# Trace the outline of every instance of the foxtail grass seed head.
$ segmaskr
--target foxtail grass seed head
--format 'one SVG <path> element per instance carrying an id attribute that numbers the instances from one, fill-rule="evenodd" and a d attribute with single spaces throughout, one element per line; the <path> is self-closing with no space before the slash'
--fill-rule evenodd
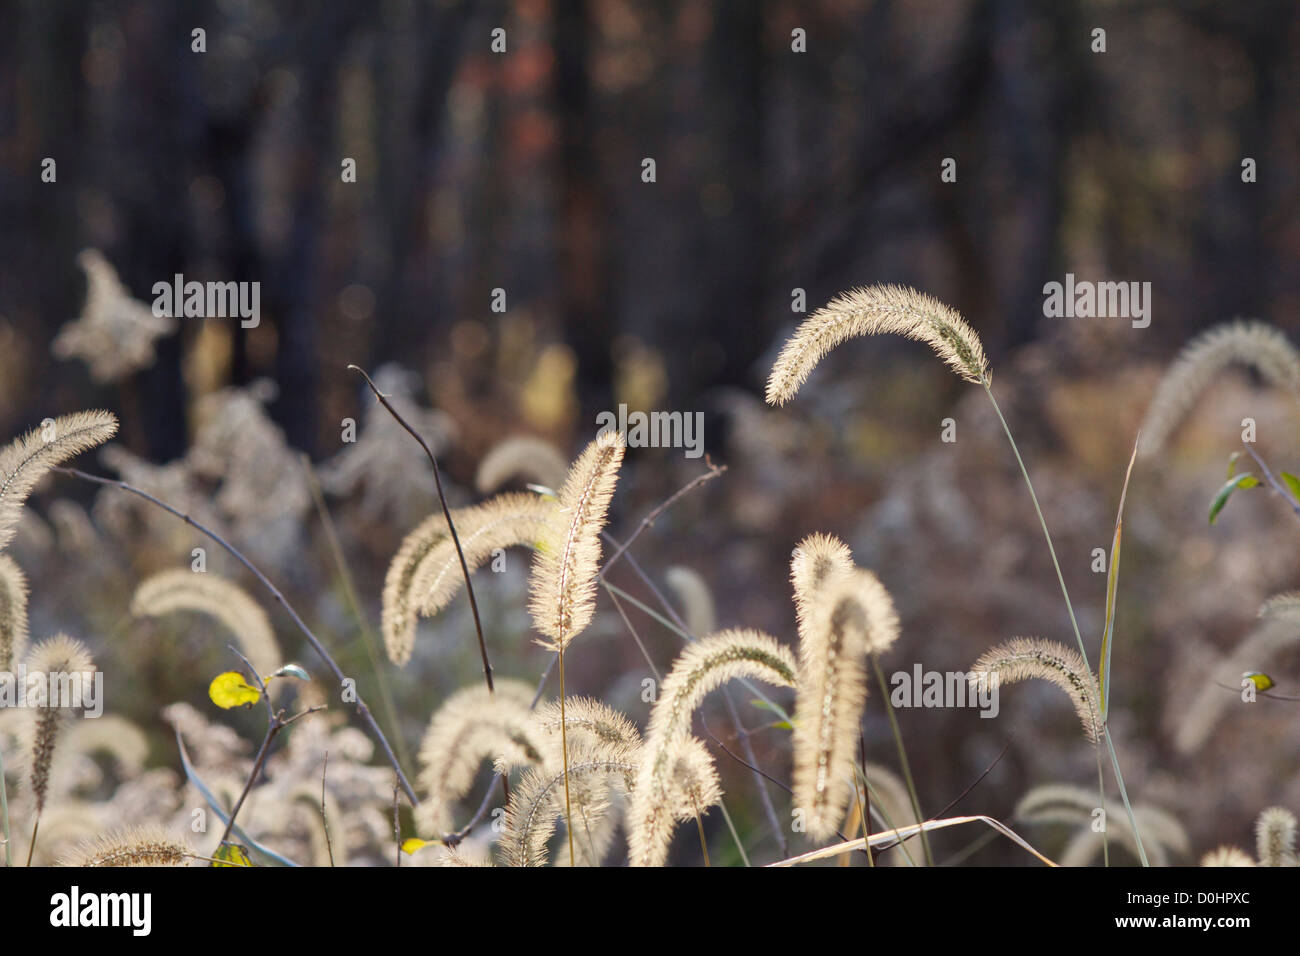
<path id="1" fill-rule="evenodd" d="M 1295 866 L 1297 862 L 1295 851 L 1295 841 L 1297 822 L 1296 817 L 1287 809 L 1275 806 L 1264 810 L 1260 815 L 1256 824 L 1257 854 L 1260 866 L 1272 867 Z"/>
<path id="2" fill-rule="evenodd" d="M 1200 867 L 1255 867 L 1255 862 L 1248 854 L 1237 847 L 1224 845 L 1219 847 L 1203 856 L 1200 862 Z"/>
<path id="3" fill-rule="evenodd" d="M 792 399 L 817 365 L 832 349 L 851 338 L 881 334 L 894 334 L 925 343 L 963 379 L 976 384 L 987 384 L 991 379 L 990 367 L 978 335 L 959 313 L 930 296 L 907 287 L 892 285 L 872 285 L 845 292 L 808 317 L 785 344 L 774 365 L 766 388 L 766 401 L 773 406 L 784 405 Z"/>
<path id="4" fill-rule="evenodd" d="M 53 700 L 48 693 L 31 712 L 30 736 L 28 754 L 28 777 L 38 816 L 44 808 L 50 785 L 50 773 L 57 745 L 73 712 L 67 701 Z M 84 644 L 64 634 L 59 634 L 34 644 L 28 657 L 27 668 L 29 679 L 34 675 L 52 677 L 93 674 L 95 668 L 94 661 Z"/>
<path id="5" fill-rule="evenodd" d="M 684 618 L 691 635 L 701 635 L 710 633 L 716 629 L 716 609 L 711 590 L 702 576 L 692 569 L 681 566 L 671 566 L 664 573 L 665 581 L 677 596 L 684 610 Z"/>
<path id="6" fill-rule="evenodd" d="M 566 475 L 568 464 L 561 452 L 550 442 L 533 436 L 512 436 L 496 444 L 481 461 L 476 472 L 475 483 L 478 493 L 485 494 L 495 492 L 507 483 L 516 479 L 553 489 L 558 488 Z"/>
<path id="7" fill-rule="evenodd" d="M 417 809 L 417 818 L 422 831 L 436 836 L 451 830 L 453 804 L 468 792 L 483 760 L 501 760 L 504 767 L 534 764 L 541 760 L 544 747 L 538 740 L 529 709 L 534 691 L 526 683 L 513 680 L 497 680 L 494 693 L 481 684 L 457 691 L 435 712 L 426 731 L 418 758 L 420 769 L 416 785 L 428 795 Z"/>
<path id="8" fill-rule="evenodd" d="M 146 825 L 121 828 L 82 843 L 77 849 L 60 860 L 59 866 L 82 867 L 133 867 L 186 866 L 192 853 L 186 843 L 161 826 Z"/>
<path id="9" fill-rule="evenodd" d="M 25 653 L 28 639 L 27 586 L 26 577 L 15 561 L 7 555 L 0 554 L 0 672 L 14 671 L 17 660 L 21 660 Z"/>
<path id="10" fill-rule="evenodd" d="M 139 583 L 131 602 L 131 613 L 136 617 L 159 617 L 178 612 L 197 612 L 214 618 L 233 636 L 241 651 L 262 676 L 274 673 L 284 663 L 269 617 L 259 604 L 240 586 L 212 572 L 196 572 L 186 568 L 163 570 Z"/>
<path id="11" fill-rule="evenodd" d="M 456 546 L 449 533 L 445 517 L 439 513 L 428 518 L 407 535 L 387 570 L 382 598 L 381 628 L 390 661 L 405 666 L 413 652 L 419 616 L 434 617 L 449 605 L 465 584 Z M 555 505 L 553 501 L 532 493 L 504 493 L 477 505 L 451 510 L 466 565 L 471 573 L 483 566 L 500 549 L 532 545 L 539 541 Z"/>
<path id="12" fill-rule="evenodd" d="M 969 677 L 972 683 L 995 680 L 1002 685 L 1029 679 L 1043 679 L 1059 687 L 1071 698 L 1087 738 L 1095 743 L 1100 737 L 1098 691 L 1095 680 L 1090 678 L 1086 664 L 1077 652 L 1058 643 L 1034 637 L 1017 637 L 986 652 L 972 667 Z"/>
<path id="13" fill-rule="evenodd" d="M 570 739 L 567 775 L 571 790 L 576 849 L 586 855 L 584 861 L 596 866 L 608 845 L 611 830 L 606 826 L 611 795 L 628 791 L 637 765 L 636 751 L 625 744 L 592 738 Z M 502 847 L 507 865 L 516 867 L 543 866 L 548 862 L 547 845 L 565 811 L 564 794 L 566 773 L 558 754 L 540 766 L 527 769 L 511 793 L 502 834 Z"/>
<path id="14" fill-rule="evenodd" d="M 824 839 L 834 834 L 850 800 L 860 722 L 867 696 L 866 655 L 881 653 L 896 641 L 900 625 L 891 598 L 876 576 L 868 571 L 856 569 L 832 575 L 819 591 L 811 596 L 812 607 L 805 626 L 800 628 L 800 663 L 795 714 L 794 755 L 794 803 L 805 810 L 807 831 L 813 839 Z"/>
<path id="15" fill-rule="evenodd" d="M 0 450 L 0 550 L 4 549 L 12 539 L 21 516 L 22 505 L 41 478 L 54 467 L 83 452 L 108 441 L 117 432 L 118 424 L 116 417 L 108 411 L 94 410 L 44 420 L 39 428 L 33 429 Z"/>
<path id="16" fill-rule="evenodd" d="M 551 514 L 542 533 L 529 581 L 530 597 L 529 610 L 536 629 L 545 639 L 542 643 L 550 649 L 560 650 L 585 629 L 594 614 L 597 574 L 601 552 L 600 539 L 624 454 L 625 444 L 621 433 L 612 431 L 601 434 L 589 444 L 570 470 L 558 496 L 558 506 Z"/>
<path id="17" fill-rule="evenodd" d="M 750 629 L 730 629 L 713 634 L 688 645 L 676 660 L 663 683 L 652 711 L 630 804 L 628 825 L 631 863 L 635 866 L 661 866 L 666 860 L 675 819 L 671 798 L 672 772 L 688 744 L 693 714 L 710 691 L 735 678 L 758 680 L 778 686 L 792 687 L 796 684 L 798 666 L 793 654 L 769 635 Z"/>
<path id="18" fill-rule="evenodd" d="M 790 574 L 797 619 L 802 639 L 806 624 L 816 603 L 816 598 L 827 581 L 837 576 L 850 573 L 854 567 L 851 551 L 840 539 L 828 534 L 814 533 L 801 540 L 792 553 Z"/>
<path id="19" fill-rule="evenodd" d="M 1199 399 L 1227 367 L 1238 364 L 1254 369 L 1267 384 L 1289 390 L 1300 398 L 1300 354 L 1283 333 L 1271 325 L 1257 320 L 1237 320 L 1215 326 L 1193 339 L 1183 350 L 1163 377 L 1149 406 L 1142 429 L 1144 456 L 1152 456 L 1163 449 L 1174 432 L 1192 410 Z"/>

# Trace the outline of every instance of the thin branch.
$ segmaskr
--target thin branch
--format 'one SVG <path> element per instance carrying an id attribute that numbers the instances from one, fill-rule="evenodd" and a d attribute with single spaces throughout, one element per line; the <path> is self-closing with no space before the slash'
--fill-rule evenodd
<path id="1" fill-rule="evenodd" d="M 322 773 L 321 800 L 321 811 L 328 856 L 331 868 L 335 866 L 329 827 L 328 817 L 326 811 L 326 774 L 328 763 L 328 751 L 325 751 Z"/>
<path id="2" fill-rule="evenodd" d="M 1259 466 L 1272 490 L 1278 494 L 1292 509 L 1300 517 L 1300 505 L 1289 491 L 1274 475 L 1270 468 L 1248 443 L 1245 446 L 1248 453 Z"/>
<path id="3" fill-rule="evenodd" d="M 706 463 L 710 469 L 685 485 L 645 516 L 629 538 L 616 550 L 606 562 L 598 577 L 603 578 L 606 572 L 612 567 L 639 536 L 644 531 L 653 525 L 656 519 L 681 498 L 700 485 L 720 476 L 727 470 L 727 466 L 718 466 L 713 464 L 710 458 L 706 455 Z"/>
<path id="4" fill-rule="evenodd" d="M 440 471 L 435 455 L 426 441 L 396 410 L 363 369 L 355 365 L 348 365 L 349 369 L 357 371 L 364 379 L 378 400 L 403 429 L 413 436 L 423 449 L 432 467 L 441 508 L 457 553 L 464 579 L 475 625 L 485 679 L 490 693 L 495 691 L 492 669 L 486 645 L 478 607 L 469 571 L 459 537 L 453 522 L 440 477 Z"/>
<path id="5" fill-rule="evenodd" d="M 60 466 L 53 470 L 93 483 L 126 491 L 152 503 L 178 518 L 218 544 L 250 572 L 283 608 L 336 679 L 342 686 L 347 679 L 340 667 L 277 587 L 236 548 L 215 532 L 186 514 L 146 492 L 123 481 L 96 476 L 74 468 Z M 387 739 L 360 694 L 355 692 L 355 708 L 378 741 L 387 760 L 392 765 L 407 796 L 413 805 L 418 805 L 419 801 Z"/>

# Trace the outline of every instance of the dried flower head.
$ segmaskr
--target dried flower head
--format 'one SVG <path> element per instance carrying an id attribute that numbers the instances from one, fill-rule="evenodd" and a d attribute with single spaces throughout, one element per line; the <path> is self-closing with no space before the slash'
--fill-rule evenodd
<path id="1" fill-rule="evenodd" d="M 77 260 L 87 279 L 87 297 L 80 317 L 64 325 L 52 344 L 52 354 L 61 359 L 79 358 L 87 363 L 92 378 L 97 384 L 117 382 L 136 371 L 151 366 L 155 360 L 154 340 L 172 334 L 177 326 L 174 318 L 156 315 L 149 306 L 133 298 L 119 279 L 115 269 L 97 249 L 87 249 L 80 253 Z"/>

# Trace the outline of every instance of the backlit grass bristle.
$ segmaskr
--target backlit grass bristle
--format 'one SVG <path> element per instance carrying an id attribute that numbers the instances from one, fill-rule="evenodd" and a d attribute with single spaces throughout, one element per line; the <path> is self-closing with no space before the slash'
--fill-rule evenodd
<path id="1" fill-rule="evenodd" d="M 28 619 L 27 604 L 28 590 L 25 575 L 15 561 L 7 555 L 0 554 L 0 672 L 11 672 L 25 653 L 28 639 Z"/>
<path id="2" fill-rule="evenodd" d="M 854 567 L 851 550 L 841 540 L 832 535 L 815 533 L 802 539 L 791 554 L 790 576 L 798 625 L 802 636 L 819 593 L 827 580 L 834 576 L 850 573 Z"/>
<path id="3" fill-rule="evenodd" d="M 907 287 L 880 284 L 853 289 L 840 295 L 805 319 L 780 352 L 767 382 L 766 399 L 769 405 L 782 406 L 792 399 L 817 365 L 832 349 L 850 338 L 882 334 L 895 334 L 927 344 L 964 380 L 977 384 L 988 383 L 991 377 L 988 362 L 978 335 L 959 313 L 930 296 Z"/>
<path id="4" fill-rule="evenodd" d="M 668 775 L 669 784 L 667 796 L 668 806 L 677 822 L 685 822 L 705 813 L 707 809 L 721 802 L 722 790 L 714 760 L 702 740 L 694 736 L 688 736 L 676 747 L 672 765 Z"/>
<path id="5" fill-rule="evenodd" d="M 1204 393 L 1227 367 L 1238 364 L 1254 369 L 1267 384 L 1291 390 L 1294 395 L 1300 397 L 1300 354 L 1280 330 L 1262 321 L 1240 319 L 1214 326 L 1192 340 L 1182 351 L 1162 379 L 1149 406 L 1142 429 L 1144 455 L 1150 456 L 1161 450 Z"/>
<path id="6" fill-rule="evenodd" d="M 118 431 L 118 421 L 111 412 L 94 410 L 49 419 L 41 427 L 33 429 L 0 450 L 0 550 L 4 549 L 12 539 L 21 516 L 23 503 L 41 478 L 54 467 L 83 452 L 106 442 Z"/>
<path id="7" fill-rule="evenodd" d="M 419 616 L 435 616 L 453 600 L 465 583 L 455 544 L 450 536 L 445 517 L 439 513 L 428 518 L 407 535 L 388 568 L 382 597 L 381 628 L 390 661 L 401 666 L 408 662 L 413 651 Z M 496 550 L 538 542 L 545 524 L 555 506 L 554 502 L 533 493 L 506 493 L 474 506 L 451 510 L 468 569 L 472 573 L 490 559 Z"/>
<path id="8" fill-rule="evenodd" d="M 873 573 L 858 569 L 831 575 L 819 592 L 809 595 L 813 605 L 800 632 L 800 661 L 795 716 L 794 751 L 794 803 L 806 811 L 807 832 L 815 840 L 833 836 L 850 800 L 860 721 L 867 697 L 866 657 L 881 653 L 897 639 L 900 624 L 889 594 Z"/>
<path id="9" fill-rule="evenodd" d="M 494 693 L 481 684 L 457 691 L 435 712 L 426 731 L 418 758 L 421 767 L 416 785 L 428 795 L 417 808 L 417 819 L 423 832 L 439 835 L 451 829 L 453 804 L 468 792 L 483 761 L 501 759 L 506 767 L 540 762 L 543 747 L 536 739 L 537 731 L 531 722 L 530 704 L 535 691 L 520 681 L 497 680 Z"/>
<path id="10" fill-rule="evenodd" d="M 147 825 L 122 828 L 81 844 L 77 849 L 60 860 L 58 865 L 74 867 L 139 867 L 186 866 L 193 852 L 183 841 L 161 826 Z"/>
<path id="11" fill-rule="evenodd" d="M 651 713 L 629 811 L 630 860 L 633 866 L 660 866 L 666 861 L 675 817 L 672 801 L 672 772 L 690 737 L 693 713 L 708 693 L 732 679 L 743 677 L 789 688 L 796 684 L 798 666 L 793 654 L 769 635 L 750 629 L 732 629 L 713 634 L 686 646 L 663 682 Z"/>
<path id="12" fill-rule="evenodd" d="M 530 613 L 536 629 L 545 638 L 544 645 L 557 651 L 562 648 L 586 627 L 594 613 L 597 572 L 601 553 L 600 538 L 626 446 L 621 433 L 612 430 L 601 435 L 587 447 L 570 470 L 558 497 L 558 505 L 545 525 L 530 576 Z"/>
<path id="13" fill-rule="evenodd" d="M 271 674 L 284 663 L 269 617 L 259 604 L 240 586 L 212 572 L 201 572 L 180 568 L 157 573 L 139 583 L 131 602 L 131 613 L 137 617 L 158 617 L 178 612 L 197 612 L 214 618 L 231 634 L 242 652 L 262 676 Z"/>
<path id="14" fill-rule="evenodd" d="M 984 680 L 996 680 L 1000 686 L 1028 679 L 1041 679 L 1051 682 L 1065 691 L 1072 701 L 1088 739 L 1095 742 L 1101 737 L 1096 680 L 1090 678 L 1086 664 L 1077 652 L 1058 643 L 1036 638 L 1017 637 L 986 652 L 971 668 L 968 676 L 973 686 Z"/>
<path id="15" fill-rule="evenodd" d="M 575 736 L 568 743 L 567 777 L 570 785 L 575 833 L 574 845 L 585 857 L 584 862 L 597 866 L 607 844 L 610 830 L 606 825 L 611 790 L 627 793 L 637 768 L 637 751 L 625 744 Z M 502 847 L 507 865 L 516 867 L 545 866 L 548 860 L 547 844 L 565 810 L 563 797 L 566 773 L 558 756 L 541 766 L 527 769 L 512 792 L 502 833 Z"/>

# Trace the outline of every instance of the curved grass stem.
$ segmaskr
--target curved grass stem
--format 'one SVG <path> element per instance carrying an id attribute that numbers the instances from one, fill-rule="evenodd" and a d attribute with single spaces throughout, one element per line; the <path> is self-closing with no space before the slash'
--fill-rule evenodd
<path id="1" fill-rule="evenodd" d="M 1090 681 L 1092 676 L 1086 650 L 1051 537 L 1028 472 L 1010 429 L 986 378 L 982 384 L 1014 453 L 1043 532 L 1080 652 Z M 1108 727 L 1103 719 L 1102 724 L 1102 734 L 1105 738 L 1121 797 L 1130 823 L 1141 862 L 1144 867 L 1149 865 L 1137 824 L 1127 794 L 1117 756 L 1110 738 Z M 1097 741 L 1099 769 L 1099 795 L 1104 809 L 1105 800 L 1104 783 L 1100 778 L 1100 754 L 1101 740 Z M 1103 845 L 1107 863 L 1109 859 L 1103 832 Z"/>

